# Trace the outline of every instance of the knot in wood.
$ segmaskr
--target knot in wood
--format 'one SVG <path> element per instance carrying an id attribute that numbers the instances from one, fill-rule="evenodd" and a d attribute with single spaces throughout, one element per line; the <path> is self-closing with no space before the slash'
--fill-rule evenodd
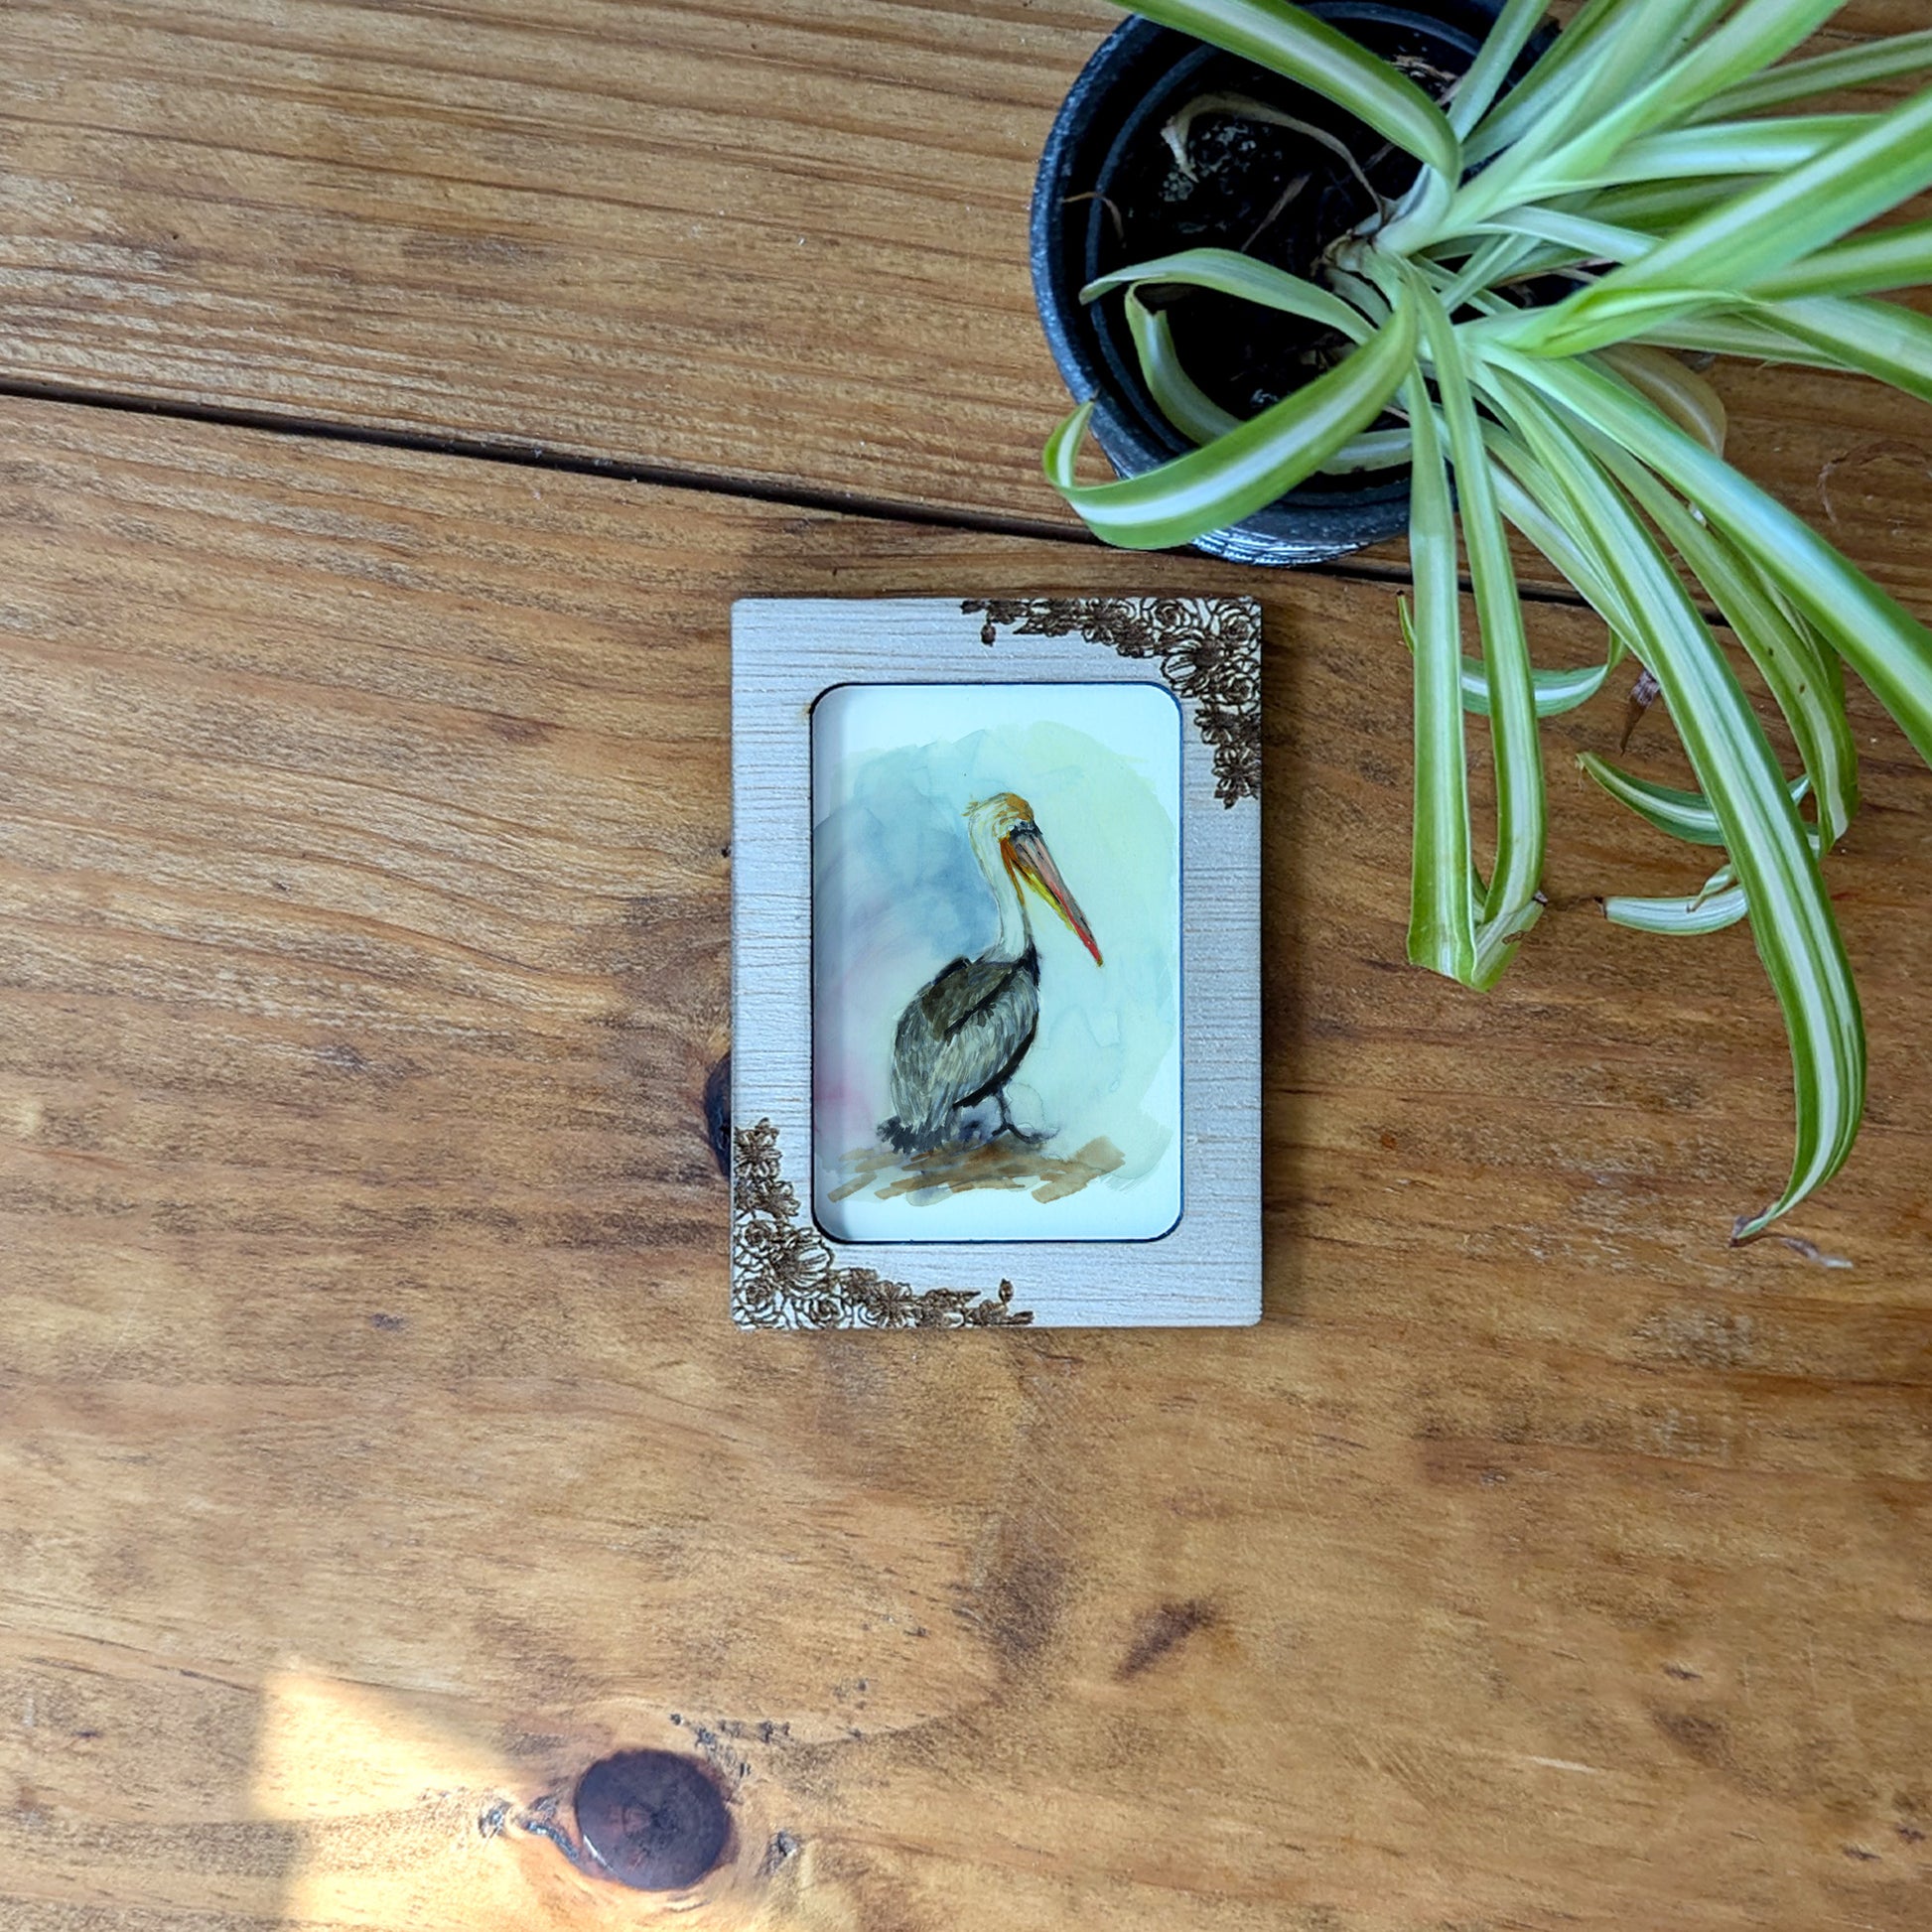
<path id="1" fill-rule="evenodd" d="M 636 1889 L 669 1890 L 692 1885 L 721 1862 L 729 1836 L 729 1816 L 721 1793 L 706 1771 L 691 1759 L 661 1750 L 643 1749 L 614 1754 L 592 1765 L 579 1781 L 575 1799 L 576 1822 L 586 1850 L 611 1877 Z"/>

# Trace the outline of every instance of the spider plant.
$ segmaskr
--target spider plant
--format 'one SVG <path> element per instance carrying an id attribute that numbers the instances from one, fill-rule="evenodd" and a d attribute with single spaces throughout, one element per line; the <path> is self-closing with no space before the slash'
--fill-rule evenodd
<path id="1" fill-rule="evenodd" d="M 1723 856 L 1700 890 L 1675 899 L 1609 898 L 1609 918 L 1647 931 L 1690 935 L 1747 919 L 1790 1035 L 1797 1143 L 1788 1182 L 1771 1205 L 1736 1220 L 1732 1240 L 1751 1239 L 1830 1177 L 1848 1157 L 1863 1109 L 1865 1050 L 1858 996 L 1820 868 L 1857 808 L 1857 763 L 1840 667 L 1863 677 L 1923 757 L 1932 759 L 1932 633 L 1792 512 L 1725 463 L 1721 399 L 1676 351 L 1712 351 L 1868 374 L 1932 401 L 1932 322 L 1874 295 L 1932 280 L 1932 222 L 1865 228 L 1932 182 L 1932 87 L 1870 112 L 1782 113 L 1796 104 L 1932 69 L 1932 31 L 1787 60 L 1842 0 L 1590 0 L 1507 91 L 1546 0 L 1506 0 L 1473 62 L 1441 97 L 1285 0 L 1144 0 L 1139 11 L 1327 96 L 1417 163 L 1413 185 L 1330 244 L 1308 279 L 1228 249 L 1196 248 L 1107 274 L 1082 299 L 1122 299 L 1150 393 L 1195 449 L 1139 476 L 1092 485 L 1075 475 L 1090 403 L 1061 423 L 1044 451 L 1047 477 L 1099 537 L 1134 549 L 1175 545 L 1242 519 L 1316 472 L 1408 463 L 1413 608 L 1399 612 L 1414 674 L 1414 825 L 1409 959 L 1474 988 L 1493 985 L 1540 911 L 1546 809 L 1538 721 L 1589 698 L 1624 651 L 1657 681 L 1696 778 L 1695 792 L 1660 786 L 1587 756 L 1590 777 L 1657 830 Z M 1294 394 L 1237 422 L 1180 368 L 1165 316 L 1143 292 L 1213 288 L 1334 331 L 1331 363 Z M 1607 622 L 1609 658 L 1584 675 L 1532 664 L 1507 533 L 1512 524 Z M 1721 613 L 1787 722 L 1803 769 L 1784 771 L 1705 612 Z M 1487 720 L 1496 794 L 1493 852 L 1480 871 L 1466 785 L 1465 715 Z M 1465 558 L 1480 654 L 1464 654 L 1458 591 Z"/>

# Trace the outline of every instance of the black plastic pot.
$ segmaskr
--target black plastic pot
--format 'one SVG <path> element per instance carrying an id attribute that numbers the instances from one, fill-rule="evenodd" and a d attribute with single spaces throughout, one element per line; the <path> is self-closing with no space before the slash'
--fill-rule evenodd
<path id="1" fill-rule="evenodd" d="M 1036 303 L 1055 363 L 1075 400 L 1094 399 L 1093 432 L 1118 474 L 1137 475 L 1192 447 L 1167 421 L 1146 391 L 1117 298 L 1082 307 L 1080 287 L 1123 260 L 1107 207 L 1123 171 L 1181 103 L 1204 88 L 1280 94 L 1284 83 L 1211 47 L 1134 16 L 1108 37 L 1076 80 L 1057 116 L 1041 157 L 1032 210 L 1031 257 Z M 1400 533 L 1408 526 L 1408 471 L 1311 480 L 1240 524 L 1196 539 L 1195 548 L 1241 562 L 1294 566 L 1324 561 Z M 1398 44 L 1451 73 L 1466 68 L 1498 10 L 1499 0 L 1427 0 L 1416 8 L 1377 4 L 1377 0 L 1306 0 L 1308 10 L 1381 53 Z M 1384 144 L 1344 116 L 1341 127 L 1359 130 L 1363 155 Z M 1312 102 L 1307 119 L 1335 113 Z M 1221 245 L 1239 247 L 1241 236 L 1212 237 Z"/>

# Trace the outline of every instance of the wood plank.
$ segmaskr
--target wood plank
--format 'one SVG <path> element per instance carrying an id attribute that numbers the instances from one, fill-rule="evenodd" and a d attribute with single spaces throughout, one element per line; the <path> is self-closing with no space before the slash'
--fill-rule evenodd
<path id="1" fill-rule="evenodd" d="M 661 1744 L 711 1761 L 730 1794 L 736 1847 L 681 1915 L 693 1927 L 1387 1929 L 1435 1925 L 1912 1928 L 1924 1923 L 1932 1781 L 1924 1640 L 1932 1560 L 1931 1024 L 1922 1001 L 1932 781 L 1861 702 L 1870 803 L 1833 877 L 1874 1037 L 1873 1116 L 1852 1170 L 1794 1228 L 1850 1268 L 1723 1238 L 1780 1172 L 1787 1115 L 1783 1044 L 1742 934 L 1679 948 L 1606 928 L 1587 896 L 1691 873 L 1568 771 L 1563 752 L 1615 738 L 1612 694 L 1556 737 L 1554 904 L 1504 988 L 1481 1002 L 1402 968 L 1407 693 L 1386 590 L 1312 576 L 1267 580 L 1268 1297 L 1261 1328 L 1230 1333 L 743 1336 L 726 1316 L 725 1208 L 702 1097 L 726 1041 L 727 617 L 732 595 L 1216 589 L 1227 571 L 92 410 L 0 404 L 1 1195 L 8 1294 L 0 1304 L 0 1919 L 24 1932 L 211 1932 L 327 1922 L 392 1932 L 643 1925 L 663 1907 L 573 1869 L 542 1805 L 607 1748 Z M 1578 613 L 1540 609 L 1540 649 L 1594 647 Z"/>
<path id="2" fill-rule="evenodd" d="M 1026 267 L 1027 210 L 1036 154 L 1065 85 L 1119 13 L 1097 0 L 817 0 L 776 10 L 738 0 L 474 0 L 426 8 L 335 0 L 173 0 L 167 7 L 26 1 L 0 13 L 0 380 L 557 452 L 789 493 L 1072 527 L 1038 473 L 1038 448 L 1065 403 L 1034 315 Z M 1869 385 L 1810 374 L 1728 377 L 1745 467 L 1808 510 L 1829 468 L 1839 536 L 1893 588 L 1932 609 L 1917 529 L 1931 445 L 1920 416 Z M 1918 24 L 1914 0 L 1856 0 L 1838 24 L 1855 32 Z"/>

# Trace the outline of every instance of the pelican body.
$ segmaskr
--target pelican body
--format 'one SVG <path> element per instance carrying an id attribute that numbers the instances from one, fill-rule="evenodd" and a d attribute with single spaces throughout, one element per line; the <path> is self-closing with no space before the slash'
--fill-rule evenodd
<path id="1" fill-rule="evenodd" d="M 1038 962 L 1023 883 L 1054 908 L 1100 965 L 1102 956 L 1084 917 L 1065 886 L 1026 800 L 1008 792 L 969 805 L 965 814 L 972 849 L 1000 912 L 1000 933 L 993 946 L 974 959 L 956 958 L 914 995 L 897 1022 L 891 1085 L 895 1116 L 881 1125 L 881 1134 L 899 1154 L 919 1154 L 964 1138 L 974 1109 L 990 1101 L 998 1106 L 999 1130 L 1017 1135 L 1004 1090 L 1034 1041 L 1038 1020 Z"/>

